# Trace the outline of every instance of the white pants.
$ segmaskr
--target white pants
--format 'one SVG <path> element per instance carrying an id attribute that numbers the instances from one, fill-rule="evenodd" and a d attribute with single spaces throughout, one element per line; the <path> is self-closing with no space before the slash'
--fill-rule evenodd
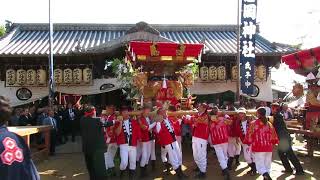
<path id="1" fill-rule="evenodd" d="M 179 155 L 181 155 L 181 151 L 177 142 L 178 141 L 176 141 L 172 143 L 168 145 L 167 145 L 163 148 L 161 148 L 161 157 L 163 162 L 167 162 L 166 154 L 168 153 L 169 160 L 168 161 L 172 166 L 174 170 L 178 169 L 182 164 L 182 157 Z"/>
<path id="2" fill-rule="evenodd" d="M 251 149 L 251 146 L 250 146 L 246 144 L 242 144 L 243 152 L 245 161 L 249 164 L 251 164 L 253 161 L 253 157 Z"/>
<path id="3" fill-rule="evenodd" d="M 156 155 L 155 148 L 156 150 L 155 144 L 155 140 L 152 140 L 150 141 L 151 145 L 151 158 L 149 159 L 154 160 L 156 160 Z"/>
<path id="4" fill-rule="evenodd" d="M 241 144 L 236 142 L 236 138 L 234 137 L 229 137 L 228 142 L 228 153 L 229 157 L 235 157 L 235 155 L 240 155 L 241 151 Z"/>
<path id="5" fill-rule="evenodd" d="M 182 157 L 182 137 L 180 136 L 176 136 L 176 139 L 178 143 L 180 149 L 180 153 L 181 155 L 180 156 Z"/>
<path id="6" fill-rule="evenodd" d="M 136 156 L 137 154 L 136 159 L 137 163 L 140 159 L 142 155 L 142 143 L 139 141 L 138 140 L 136 148 L 137 150 Z"/>
<path id="7" fill-rule="evenodd" d="M 254 162 L 255 162 L 258 173 L 262 175 L 265 173 L 270 173 L 271 166 L 272 160 L 272 152 L 253 152 Z"/>
<path id="8" fill-rule="evenodd" d="M 228 152 L 227 154 L 228 147 L 228 143 L 225 143 L 221 144 L 217 144 L 212 146 L 214 147 L 216 154 L 217 158 L 219 162 L 220 166 L 222 169 L 223 170 L 227 168 L 228 158 Z"/>
<path id="9" fill-rule="evenodd" d="M 125 170 L 127 167 L 129 161 L 129 169 L 131 170 L 135 170 L 136 168 L 136 164 L 137 150 L 135 146 L 130 146 L 127 144 L 123 144 L 121 145 L 120 146 L 120 158 L 121 156 L 120 170 Z"/>
<path id="10" fill-rule="evenodd" d="M 149 142 L 141 142 L 142 146 L 141 145 L 142 149 L 141 148 L 142 153 L 140 163 L 140 167 L 145 167 L 145 165 L 147 165 L 149 161 L 151 154 L 151 141 L 147 141 Z"/>
<path id="11" fill-rule="evenodd" d="M 110 143 L 112 144 L 108 144 L 108 148 L 106 153 L 104 153 L 105 161 L 106 169 L 111 168 L 113 168 L 115 166 L 114 163 L 114 158 L 116 154 L 118 147 L 119 146 L 115 143 Z"/>
<path id="12" fill-rule="evenodd" d="M 200 138 L 194 137 L 192 139 L 192 144 L 193 156 L 194 160 L 198 167 L 200 171 L 204 173 L 206 172 L 207 162 L 207 140 L 204 140 Z"/>

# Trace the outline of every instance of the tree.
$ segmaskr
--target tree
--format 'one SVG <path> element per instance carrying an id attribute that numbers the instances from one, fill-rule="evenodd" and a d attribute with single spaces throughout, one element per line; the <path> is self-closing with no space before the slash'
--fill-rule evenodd
<path id="1" fill-rule="evenodd" d="M 5 34 L 6 30 L 4 26 L 2 25 L 0 25 L 0 37 L 1 37 Z"/>

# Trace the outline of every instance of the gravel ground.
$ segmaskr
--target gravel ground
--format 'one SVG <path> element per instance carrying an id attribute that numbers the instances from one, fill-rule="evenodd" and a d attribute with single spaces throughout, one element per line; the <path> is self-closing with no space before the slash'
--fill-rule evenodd
<path id="1" fill-rule="evenodd" d="M 42 180 L 59 180 L 63 179 L 68 180 L 89 180 L 83 157 L 81 150 L 81 143 L 79 139 L 74 143 L 70 142 L 64 145 L 57 147 L 57 155 L 46 160 L 36 164 Z M 306 148 L 303 148 L 305 144 L 295 141 L 294 149 L 298 155 L 298 157 L 303 164 L 306 172 L 305 176 L 294 177 L 296 176 L 281 173 L 283 168 L 279 159 L 277 153 L 273 153 L 273 159 L 271 175 L 273 179 L 286 180 L 292 179 L 303 180 L 320 179 L 320 152 L 316 151 L 313 158 L 307 157 L 305 156 L 306 152 Z M 208 153 L 208 158 L 207 179 L 223 179 L 219 165 L 213 151 L 211 149 Z M 189 179 L 193 179 L 194 173 L 192 170 L 195 166 L 194 166 L 191 148 L 189 144 L 185 144 L 183 150 L 183 168 L 186 174 L 189 175 Z M 242 162 L 240 166 L 236 170 L 231 172 L 232 179 L 246 180 L 263 179 L 261 176 L 251 177 L 245 174 L 249 169 L 246 163 Z M 163 171 L 163 167 L 160 161 L 157 161 L 157 166 L 156 171 L 151 171 L 150 167 L 148 171 L 149 177 L 144 179 L 178 179 L 173 175 L 164 175 Z M 120 178 L 111 178 L 116 179 Z"/>

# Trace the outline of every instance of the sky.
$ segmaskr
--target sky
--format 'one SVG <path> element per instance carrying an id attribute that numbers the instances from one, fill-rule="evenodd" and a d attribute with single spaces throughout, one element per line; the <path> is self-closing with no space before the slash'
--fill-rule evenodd
<path id="1" fill-rule="evenodd" d="M 152 0 L 51 0 L 52 4 L 52 21 L 55 23 L 128 23 L 133 24 L 142 21 L 152 24 L 237 24 L 237 4 L 238 0 L 199 0 L 195 1 L 187 0 L 160 0 L 156 1 Z M 272 42 L 278 42 L 293 45 L 303 43 L 303 48 L 308 48 L 320 46 L 320 0 L 258 0 L 257 21 L 260 25 L 260 34 Z M 7 20 L 14 22 L 35 23 L 44 23 L 48 22 L 48 0 L 2 0 L 0 7 L 0 24 Z M 289 87 L 294 79 L 304 79 L 296 76 L 283 65 L 278 71 L 272 73 L 272 75 L 279 83 Z"/>
<path id="2" fill-rule="evenodd" d="M 237 4 L 238 0 L 200 0 L 196 1 L 186 0 L 161 0 L 157 1 L 149 0 L 51 0 L 52 4 L 52 19 L 54 23 L 136 23 L 140 21 L 144 21 L 151 24 L 237 24 Z M 304 43 L 304 48 L 320 46 L 320 0 L 258 0 L 258 21 L 260 25 L 261 34 L 269 40 L 273 42 L 279 42 L 289 44 L 295 44 Z M 1 2 L 0 11 L 0 23 L 4 23 L 4 20 L 9 20 L 13 22 L 26 22 L 41 23 L 48 22 L 48 0 L 8 0 Z"/>

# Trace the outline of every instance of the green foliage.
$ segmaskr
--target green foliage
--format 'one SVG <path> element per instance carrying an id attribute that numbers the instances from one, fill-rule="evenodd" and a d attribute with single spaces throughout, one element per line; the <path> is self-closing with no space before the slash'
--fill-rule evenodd
<path id="1" fill-rule="evenodd" d="M 4 26 L 2 25 L 0 25 L 0 37 L 4 36 L 4 35 L 6 32 L 6 30 Z"/>

